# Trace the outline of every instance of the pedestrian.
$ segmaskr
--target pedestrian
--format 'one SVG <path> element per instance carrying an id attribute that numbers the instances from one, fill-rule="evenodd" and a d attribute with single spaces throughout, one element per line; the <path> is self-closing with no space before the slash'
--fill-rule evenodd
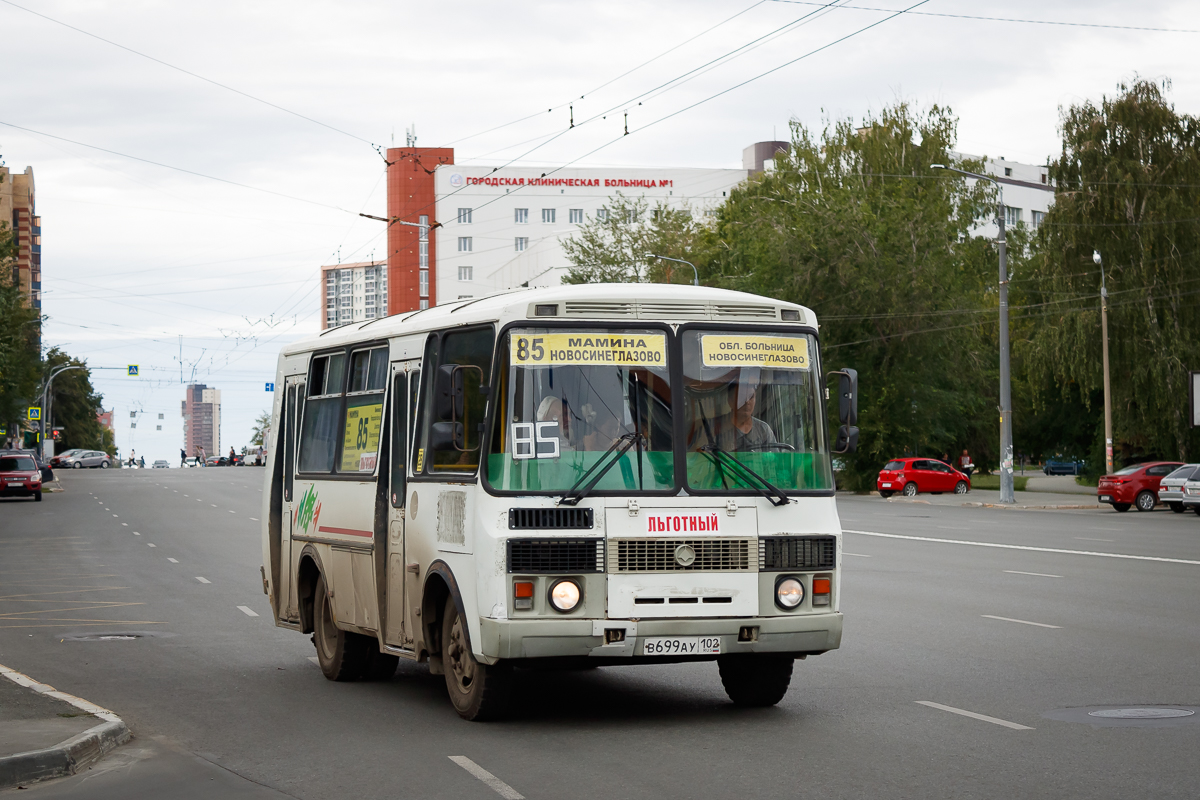
<path id="1" fill-rule="evenodd" d="M 964 449 L 960 458 L 960 470 L 970 479 L 975 466 L 972 462 L 967 449 Z"/>
<path id="2" fill-rule="evenodd" d="M 231 445 L 228 461 L 228 466 L 235 466 L 235 458 L 236 456 L 234 448 Z"/>
<path id="3" fill-rule="evenodd" d="M 948 453 L 943 453 L 941 458 L 942 462 L 949 466 L 950 464 L 950 458 Z"/>
<path id="4" fill-rule="evenodd" d="M 145 460 L 143 455 L 141 458 L 140 456 L 139 467 L 141 468 L 145 468 Z"/>
<path id="5" fill-rule="evenodd" d="M 186 467 L 186 451 L 182 447 L 180 452 L 181 458 L 181 468 Z"/>
<path id="6" fill-rule="evenodd" d="M 198 448 L 200 464 L 203 468 L 207 466 L 207 462 L 206 453 L 203 447 Z"/>

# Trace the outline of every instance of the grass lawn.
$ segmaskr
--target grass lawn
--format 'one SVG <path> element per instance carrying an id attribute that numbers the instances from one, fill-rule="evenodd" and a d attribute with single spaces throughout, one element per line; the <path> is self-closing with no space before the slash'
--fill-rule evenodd
<path id="1" fill-rule="evenodd" d="M 1000 477 L 998 474 L 990 475 L 977 475 L 972 476 L 971 484 L 973 489 L 994 490 L 1000 490 Z M 1014 476 L 1014 491 L 1024 491 L 1029 479 L 1028 477 Z"/>

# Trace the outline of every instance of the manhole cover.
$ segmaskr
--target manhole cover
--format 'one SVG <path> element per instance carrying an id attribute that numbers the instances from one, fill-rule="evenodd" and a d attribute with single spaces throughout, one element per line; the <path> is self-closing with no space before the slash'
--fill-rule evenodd
<path id="1" fill-rule="evenodd" d="M 1187 709 L 1173 708 L 1134 707 L 1136 708 L 1105 709 L 1088 712 L 1088 716 L 1112 719 L 1168 719 L 1192 716 L 1195 712 Z"/>

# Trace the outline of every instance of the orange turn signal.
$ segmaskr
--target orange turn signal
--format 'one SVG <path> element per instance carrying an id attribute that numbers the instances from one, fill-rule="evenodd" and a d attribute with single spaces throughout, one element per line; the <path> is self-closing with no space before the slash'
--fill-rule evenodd
<path id="1" fill-rule="evenodd" d="M 534 593 L 534 584 L 531 582 L 516 582 L 514 585 L 514 596 L 517 598 L 532 598 Z"/>
<path id="2" fill-rule="evenodd" d="M 829 594 L 831 591 L 831 580 L 827 578 L 816 578 L 813 582 L 813 594 Z"/>

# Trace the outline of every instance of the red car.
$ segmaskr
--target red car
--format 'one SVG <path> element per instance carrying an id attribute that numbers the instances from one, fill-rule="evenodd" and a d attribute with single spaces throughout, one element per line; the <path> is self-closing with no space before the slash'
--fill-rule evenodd
<path id="1" fill-rule="evenodd" d="M 887 498 L 898 492 L 906 496 L 913 496 L 921 492 L 937 493 L 950 492 L 963 495 L 970 490 L 970 477 L 939 460 L 923 458 L 903 458 L 889 461 L 880 472 L 877 481 L 877 489 L 882 497 Z"/>
<path id="2" fill-rule="evenodd" d="M 1180 462 L 1165 462 L 1157 461 L 1128 466 L 1112 474 L 1101 477 L 1098 484 L 1097 494 L 1099 503 L 1109 503 L 1119 512 L 1127 512 L 1131 506 L 1135 505 L 1139 511 L 1152 511 L 1159 501 L 1158 494 L 1159 485 L 1163 477 L 1184 465 Z"/>
<path id="3" fill-rule="evenodd" d="M 33 496 L 36 501 L 42 501 L 42 480 L 40 471 L 33 457 L 26 455 L 7 455 L 0 457 L 0 496 Z"/>

